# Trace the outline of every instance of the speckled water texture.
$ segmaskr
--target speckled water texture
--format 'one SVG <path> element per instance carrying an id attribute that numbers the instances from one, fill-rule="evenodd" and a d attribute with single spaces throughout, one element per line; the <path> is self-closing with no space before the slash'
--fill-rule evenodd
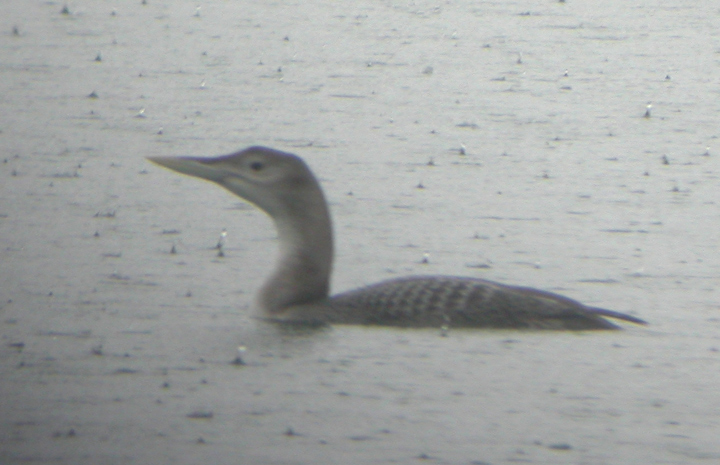
<path id="1" fill-rule="evenodd" d="M 4 2 L 0 24 L 0 463 L 5 464 L 567 464 L 708 464 L 720 461 L 720 266 L 718 256 L 720 221 L 720 8 L 712 2 L 652 1 L 349 2 L 141 1 L 73 1 L 68 4 L 35 0 Z M 144 156 L 220 155 L 257 143 L 302 155 L 320 178 L 332 207 L 337 243 L 334 292 L 408 274 L 465 275 L 543 289 L 649 320 L 649 328 L 623 325 L 625 331 L 584 333 L 410 330 L 340 326 L 320 331 L 293 331 L 255 320 L 247 307 L 274 262 L 276 235 L 268 218 L 218 187 L 151 166 Z M 224 227 L 227 231 L 221 258 L 215 246 Z"/>

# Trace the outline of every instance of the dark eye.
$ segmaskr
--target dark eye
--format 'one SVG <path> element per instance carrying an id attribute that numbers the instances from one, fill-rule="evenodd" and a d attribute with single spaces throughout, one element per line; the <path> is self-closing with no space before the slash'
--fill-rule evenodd
<path id="1" fill-rule="evenodd" d="M 257 161 L 250 163 L 250 168 L 254 171 L 258 171 L 262 170 L 264 166 L 262 162 Z"/>

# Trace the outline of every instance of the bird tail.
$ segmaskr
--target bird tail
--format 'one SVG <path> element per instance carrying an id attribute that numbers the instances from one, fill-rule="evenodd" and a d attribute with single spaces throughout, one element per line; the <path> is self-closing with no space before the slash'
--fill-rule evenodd
<path id="1" fill-rule="evenodd" d="M 589 310 L 596 314 L 607 317 L 622 320 L 641 325 L 648 325 L 648 322 L 636 317 L 622 313 L 614 311 L 601 308 L 593 307 L 589 307 Z"/>

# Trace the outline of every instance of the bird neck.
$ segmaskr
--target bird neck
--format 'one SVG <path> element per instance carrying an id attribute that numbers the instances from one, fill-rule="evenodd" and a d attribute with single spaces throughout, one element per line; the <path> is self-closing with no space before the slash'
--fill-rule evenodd
<path id="1" fill-rule="evenodd" d="M 294 306 L 319 302 L 328 298 L 333 257 L 333 241 L 331 221 L 325 200 L 322 198 L 310 208 L 305 207 L 301 209 L 294 208 L 282 215 L 273 215 L 279 238 L 279 258 L 274 272 L 262 288 L 258 297 L 258 305 L 262 311 L 275 317 Z"/>

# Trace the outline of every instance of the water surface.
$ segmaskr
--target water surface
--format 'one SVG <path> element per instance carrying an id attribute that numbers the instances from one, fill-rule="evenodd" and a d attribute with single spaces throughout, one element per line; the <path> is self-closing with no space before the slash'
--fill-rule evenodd
<path id="1" fill-rule="evenodd" d="M 47 2 L 10 2 L 0 20 L 0 266 L 0 461 L 4 463 L 119 464 L 329 464 L 342 463 L 537 464 L 712 463 L 720 459 L 720 352 L 718 158 L 720 11 L 709 3 L 687 5 L 676 0 L 584 2 L 260 2 L 78 2 L 67 4 Z M 303 334 L 288 333 L 253 319 L 247 306 L 272 265 L 276 237 L 269 219 L 217 187 L 150 166 L 144 156 L 224 154 L 257 143 L 303 155 L 320 177 L 332 207 L 337 238 L 335 292 L 405 274 L 459 274 L 533 286 L 647 319 L 652 325 L 605 333 L 550 333 L 414 330 L 340 327 Z M 224 258 L 213 248 L 223 228 L 228 230 Z M 241 345 L 244 365 L 232 364 Z"/>

